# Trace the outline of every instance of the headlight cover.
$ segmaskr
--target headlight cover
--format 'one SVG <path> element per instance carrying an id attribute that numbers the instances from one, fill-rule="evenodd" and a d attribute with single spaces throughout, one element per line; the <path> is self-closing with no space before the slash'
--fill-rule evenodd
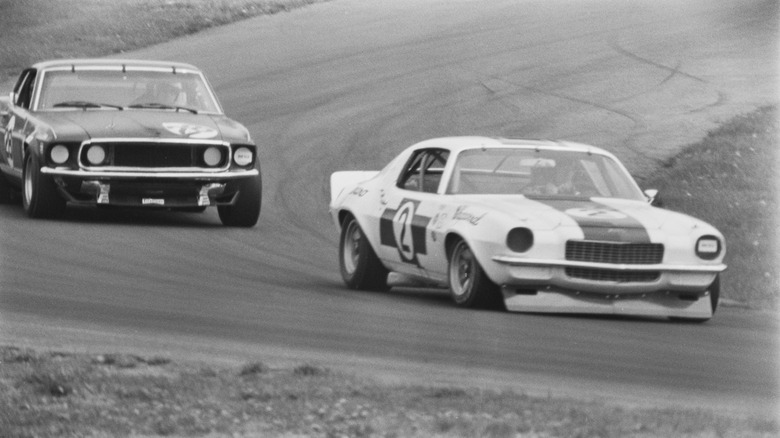
<path id="1" fill-rule="evenodd" d="M 715 236 L 710 235 L 706 235 L 699 238 L 696 243 L 695 252 L 698 257 L 704 260 L 712 260 L 717 258 L 720 254 L 722 250 L 722 245 L 720 239 Z"/>
<path id="2" fill-rule="evenodd" d="M 59 165 L 64 164 L 69 159 L 70 153 L 69 149 L 63 145 L 59 144 L 52 147 L 49 152 L 49 155 L 52 162 Z"/>
<path id="3" fill-rule="evenodd" d="M 239 147 L 234 151 L 233 156 L 233 160 L 237 166 L 246 166 L 252 163 L 253 159 L 253 153 L 249 148 L 245 147 Z"/>
<path id="4" fill-rule="evenodd" d="M 222 162 L 222 151 L 218 148 L 213 146 L 206 149 L 203 154 L 203 160 L 206 165 L 210 167 L 214 167 L 218 165 Z"/>
<path id="5" fill-rule="evenodd" d="M 522 227 L 511 229 L 507 236 L 506 243 L 510 250 L 521 253 L 529 250 L 533 245 L 534 241 L 534 237 L 533 233 L 530 229 Z"/>
<path id="6" fill-rule="evenodd" d="M 105 149 L 101 146 L 97 145 L 91 145 L 87 150 L 86 156 L 88 161 L 91 165 L 98 165 L 103 164 L 106 158 L 106 153 Z"/>

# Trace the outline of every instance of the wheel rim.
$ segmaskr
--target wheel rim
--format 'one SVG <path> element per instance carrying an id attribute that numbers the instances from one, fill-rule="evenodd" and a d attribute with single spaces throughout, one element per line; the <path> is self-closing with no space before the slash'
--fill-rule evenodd
<path id="1" fill-rule="evenodd" d="M 462 297 L 468 295 L 473 285 L 473 277 L 475 268 L 473 255 L 467 245 L 461 242 L 455 248 L 450 265 L 450 282 L 452 293 L 457 297 Z"/>
<path id="2" fill-rule="evenodd" d="M 30 158 L 28 158 L 25 163 L 24 174 L 24 186 L 23 195 L 24 203 L 26 206 L 30 205 L 33 193 L 33 188 L 32 167 L 30 164 Z"/>
<path id="3" fill-rule="evenodd" d="M 345 270 L 347 274 L 351 275 L 356 271 L 361 251 L 362 232 L 355 221 L 351 221 L 347 226 L 347 229 L 345 233 L 343 245 L 343 254 L 342 259 Z"/>

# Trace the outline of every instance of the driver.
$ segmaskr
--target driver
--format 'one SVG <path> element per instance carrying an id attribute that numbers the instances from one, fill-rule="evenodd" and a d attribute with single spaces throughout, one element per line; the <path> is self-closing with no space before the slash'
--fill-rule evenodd
<path id="1" fill-rule="evenodd" d="M 132 103 L 137 104 L 149 104 L 176 105 L 178 99 L 181 93 L 180 89 L 174 85 L 166 82 L 155 82 L 147 85 L 147 90 Z"/>
<path id="2" fill-rule="evenodd" d="M 527 191 L 530 194 L 548 195 L 567 194 L 574 194 L 577 192 L 573 182 L 573 178 L 575 171 L 575 165 L 573 161 L 567 160 L 556 160 L 555 166 L 536 167 L 532 169 L 531 178 L 531 182 Z"/>

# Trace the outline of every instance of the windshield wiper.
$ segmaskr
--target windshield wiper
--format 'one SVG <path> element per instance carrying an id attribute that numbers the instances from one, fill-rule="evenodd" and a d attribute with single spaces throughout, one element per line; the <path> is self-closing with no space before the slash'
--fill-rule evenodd
<path id="1" fill-rule="evenodd" d="M 160 103 L 152 102 L 145 103 L 135 104 L 129 105 L 128 108 L 139 109 L 161 109 L 165 110 L 168 109 L 172 109 L 177 111 L 186 111 L 190 112 L 194 114 L 198 114 L 198 110 L 191 108 L 180 106 L 173 106 Z"/>
<path id="2" fill-rule="evenodd" d="M 64 102 L 59 102 L 53 105 L 54 108 L 63 107 L 72 107 L 81 108 L 85 110 L 88 108 L 105 108 L 103 107 L 114 108 L 120 110 L 125 109 L 121 106 L 109 104 L 92 102 L 86 101 L 62 101 Z"/>

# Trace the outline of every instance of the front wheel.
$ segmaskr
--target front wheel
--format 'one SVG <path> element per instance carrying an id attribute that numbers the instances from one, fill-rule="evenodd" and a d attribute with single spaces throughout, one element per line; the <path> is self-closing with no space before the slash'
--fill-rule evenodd
<path id="1" fill-rule="evenodd" d="M 449 288 L 451 297 L 457 306 L 473 308 L 484 308 L 501 309 L 503 305 L 499 287 L 488 278 L 471 250 L 464 240 L 460 240 L 455 245 L 450 254 L 448 269 Z"/>
<path id="2" fill-rule="evenodd" d="M 262 193 L 262 185 L 260 176 L 250 178 L 240 181 L 238 189 L 238 197 L 233 205 L 228 205 L 218 206 L 217 208 L 220 219 L 225 226 L 242 227 L 253 227 L 257 222 L 260 214 Z"/>
<path id="3" fill-rule="evenodd" d="M 55 217 L 62 213 L 66 205 L 65 200 L 57 192 L 57 187 L 53 180 L 40 172 L 40 167 L 37 156 L 30 152 L 25 159 L 23 174 L 23 187 L 22 191 L 23 207 L 28 216 L 32 218 L 48 218 Z"/>
<path id="4" fill-rule="evenodd" d="M 388 290 L 387 279 L 389 272 L 377 256 L 355 218 L 351 216 L 344 221 L 341 231 L 339 251 L 340 271 L 345 284 L 351 289 L 379 291 Z"/>

